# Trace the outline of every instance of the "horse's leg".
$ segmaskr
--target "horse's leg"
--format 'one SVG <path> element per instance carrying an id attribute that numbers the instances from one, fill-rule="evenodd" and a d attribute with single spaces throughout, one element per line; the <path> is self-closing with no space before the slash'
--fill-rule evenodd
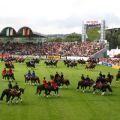
<path id="1" fill-rule="evenodd" d="M 94 85 L 93 90 L 93 94 L 95 94 L 96 88 Z"/>
<path id="2" fill-rule="evenodd" d="M 7 75 L 7 79 L 9 82 L 9 75 Z"/>
<path id="3" fill-rule="evenodd" d="M 3 91 L 1 96 L 0 99 L 0 100 L 4 100 L 3 99 L 5 95 L 5 92 Z"/>
<path id="4" fill-rule="evenodd" d="M 16 101 L 16 105 L 19 101 L 19 99 L 22 104 L 22 100 L 20 96 L 20 95 L 18 95 Z"/>
<path id="5" fill-rule="evenodd" d="M 91 87 L 89 84 L 89 92 Z"/>
<path id="6" fill-rule="evenodd" d="M 112 92 L 112 90 L 110 86 L 108 84 L 107 89 L 110 91 L 108 92 Z"/>
<path id="7" fill-rule="evenodd" d="M 83 86 L 81 84 L 81 90 L 83 90 Z"/>
<path id="8" fill-rule="evenodd" d="M 103 86 L 101 89 L 102 92 L 101 95 L 105 95 L 105 91 L 106 93 L 107 86 Z"/>
<path id="9" fill-rule="evenodd" d="M 78 88 L 80 87 L 78 83 L 77 89 L 80 89 Z"/>
<path id="10" fill-rule="evenodd" d="M 12 74 L 12 79 L 15 80 L 14 74 L 13 76 Z"/>
<path id="11" fill-rule="evenodd" d="M 85 91 L 85 86 L 83 86 L 83 94 Z"/>
<path id="12" fill-rule="evenodd" d="M 116 81 L 118 81 L 118 76 L 116 76 Z"/>
<path id="13" fill-rule="evenodd" d="M 22 99 L 23 98 L 19 97 L 21 103 L 22 103 Z"/>
<path id="14" fill-rule="evenodd" d="M 14 96 L 12 96 L 11 101 L 14 105 Z"/>
<path id="15" fill-rule="evenodd" d="M 9 105 L 10 103 L 10 97 L 12 96 L 8 95 L 6 99 L 7 104 Z"/>

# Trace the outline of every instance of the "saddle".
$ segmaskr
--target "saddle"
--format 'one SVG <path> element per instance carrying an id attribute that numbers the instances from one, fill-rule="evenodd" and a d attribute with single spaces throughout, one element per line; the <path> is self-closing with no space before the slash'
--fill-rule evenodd
<path id="1" fill-rule="evenodd" d="M 11 89 L 10 92 L 10 94 L 14 95 L 14 96 L 18 94 L 19 93 L 21 92 L 19 91 L 18 91 L 15 89 Z"/>
<path id="2" fill-rule="evenodd" d="M 96 83 L 96 87 L 98 88 L 102 88 L 103 84 L 101 82 L 97 82 L 99 83 Z"/>

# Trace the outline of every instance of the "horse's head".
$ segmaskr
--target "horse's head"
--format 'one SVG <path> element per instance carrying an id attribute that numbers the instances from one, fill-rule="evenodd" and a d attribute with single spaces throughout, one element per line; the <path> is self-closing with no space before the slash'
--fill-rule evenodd
<path id="1" fill-rule="evenodd" d="M 20 93 L 24 94 L 24 90 L 25 89 L 21 88 L 19 89 Z"/>
<path id="2" fill-rule="evenodd" d="M 89 81 L 90 85 L 94 85 L 95 83 L 96 82 L 92 79 Z"/>
<path id="3" fill-rule="evenodd" d="M 50 75 L 50 78 L 53 79 L 54 79 L 54 75 Z"/>

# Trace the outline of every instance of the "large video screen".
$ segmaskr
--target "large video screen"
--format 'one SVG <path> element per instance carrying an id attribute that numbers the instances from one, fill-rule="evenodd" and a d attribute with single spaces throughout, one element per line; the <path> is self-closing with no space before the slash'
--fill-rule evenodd
<path id="1" fill-rule="evenodd" d="M 100 38 L 100 32 L 101 26 L 100 22 L 96 21 L 86 21 L 86 39 L 91 41 L 95 40 L 99 40 Z"/>

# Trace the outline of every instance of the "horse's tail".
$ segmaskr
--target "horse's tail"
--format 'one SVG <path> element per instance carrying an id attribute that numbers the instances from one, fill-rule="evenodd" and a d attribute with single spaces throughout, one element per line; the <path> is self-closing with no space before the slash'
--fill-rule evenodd
<path id="1" fill-rule="evenodd" d="M 36 94 L 41 94 L 41 90 L 39 85 L 38 87 L 37 85 Z"/>
<path id="2" fill-rule="evenodd" d="M 68 85 L 70 85 L 70 81 L 68 80 L 67 79 Z"/>
<path id="3" fill-rule="evenodd" d="M 70 85 L 70 84 L 69 80 L 65 80 L 64 82 L 66 86 Z"/>
<path id="4" fill-rule="evenodd" d="M 5 89 L 2 93 L 1 98 L 0 96 L 0 100 L 4 100 L 3 99 L 6 94 Z"/>
<path id="5" fill-rule="evenodd" d="M 78 83 L 77 89 L 79 89 L 80 84 L 80 80 Z"/>

